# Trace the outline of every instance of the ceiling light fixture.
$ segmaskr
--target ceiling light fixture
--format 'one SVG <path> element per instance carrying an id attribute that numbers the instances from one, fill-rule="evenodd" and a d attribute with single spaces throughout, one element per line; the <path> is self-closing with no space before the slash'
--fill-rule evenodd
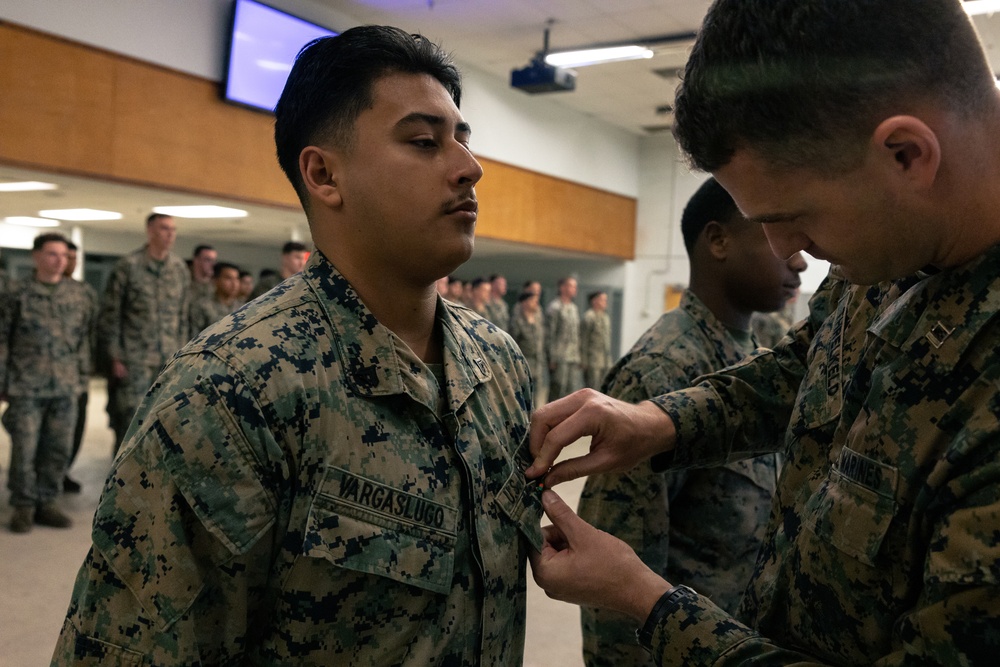
<path id="1" fill-rule="evenodd" d="M 548 41 L 546 36 L 545 50 L 539 54 L 547 64 L 559 67 L 579 67 L 621 61 L 652 58 L 659 52 L 667 50 L 686 50 L 692 48 L 696 35 L 693 31 L 640 38 L 635 40 L 610 43 L 601 43 L 566 49 L 548 50 Z"/>
<path id="2" fill-rule="evenodd" d="M 213 205 L 193 205 L 189 206 L 161 206 L 153 208 L 153 212 L 174 217 L 199 219 L 202 218 L 232 218 L 245 217 L 249 214 L 244 210 Z"/>
<path id="3" fill-rule="evenodd" d="M 40 191 L 57 189 L 58 185 L 50 183 L 35 181 L 23 181 L 19 182 L 4 182 L 0 183 L 0 192 L 17 192 Z"/>
<path id="4" fill-rule="evenodd" d="M 58 227 L 61 223 L 57 220 L 37 217 L 25 216 L 10 216 L 3 218 L 2 221 L 7 224 L 32 227 Z"/>
<path id="5" fill-rule="evenodd" d="M 97 210 L 86 208 L 78 208 L 74 209 L 50 210 L 39 211 L 39 216 L 66 221 L 94 221 L 117 220 L 122 219 L 122 214 L 117 212 Z"/>
<path id="6" fill-rule="evenodd" d="M 547 64 L 558 67 L 581 67 L 604 63 L 653 58 L 654 52 L 646 46 L 632 44 L 630 45 L 575 50 L 549 53 L 543 58 Z"/>
<path id="7" fill-rule="evenodd" d="M 986 14 L 991 14 L 1000 11 L 1000 0 L 965 0 L 962 4 L 964 9 L 968 15 L 972 16 Z"/>

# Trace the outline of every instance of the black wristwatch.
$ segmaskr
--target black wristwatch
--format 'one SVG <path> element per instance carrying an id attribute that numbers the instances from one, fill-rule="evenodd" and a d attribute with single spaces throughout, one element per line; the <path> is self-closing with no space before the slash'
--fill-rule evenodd
<path id="1" fill-rule="evenodd" d="M 652 652 L 652 636 L 655 629 L 666 615 L 674 611 L 684 599 L 692 599 L 697 597 L 697 593 L 692 588 L 682 585 L 676 585 L 666 591 L 658 600 L 652 609 L 643 626 L 635 631 L 638 644 L 647 651 Z"/>

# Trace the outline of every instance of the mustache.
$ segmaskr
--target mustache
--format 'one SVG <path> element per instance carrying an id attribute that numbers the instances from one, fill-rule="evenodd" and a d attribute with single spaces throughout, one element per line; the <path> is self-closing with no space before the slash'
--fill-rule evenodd
<path id="1" fill-rule="evenodd" d="M 478 212 L 478 202 L 474 191 L 471 190 L 466 193 L 464 193 L 448 200 L 443 204 L 441 209 L 443 213 L 449 213 L 460 209 Z"/>

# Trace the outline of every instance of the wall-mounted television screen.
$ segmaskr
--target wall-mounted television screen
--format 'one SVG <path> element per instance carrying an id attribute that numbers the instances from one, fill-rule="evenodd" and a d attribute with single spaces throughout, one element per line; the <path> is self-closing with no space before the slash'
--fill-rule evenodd
<path id="1" fill-rule="evenodd" d="M 339 34 L 326 28 L 306 21 L 253 0 L 235 0 L 224 92 L 224 97 L 228 101 L 273 113 L 295 58 L 302 47 L 315 38 Z"/>

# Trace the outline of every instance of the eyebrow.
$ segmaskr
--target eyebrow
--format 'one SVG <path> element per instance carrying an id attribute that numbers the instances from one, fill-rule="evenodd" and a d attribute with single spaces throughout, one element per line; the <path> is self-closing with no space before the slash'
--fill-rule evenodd
<path id="1" fill-rule="evenodd" d="M 441 116 L 419 112 L 414 112 L 405 116 L 396 123 L 397 127 L 416 124 L 427 124 L 433 126 L 441 126 L 446 124 L 446 119 Z M 466 121 L 462 121 L 456 124 L 456 133 L 472 134 L 471 126 Z"/>
<path id="2" fill-rule="evenodd" d="M 799 213 L 775 213 L 773 214 L 765 214 L 760 216 L 748 217 L 746 218 L 749 222 L 761 224 L 787 222 L 795 219 L 802 215 Z"/>

